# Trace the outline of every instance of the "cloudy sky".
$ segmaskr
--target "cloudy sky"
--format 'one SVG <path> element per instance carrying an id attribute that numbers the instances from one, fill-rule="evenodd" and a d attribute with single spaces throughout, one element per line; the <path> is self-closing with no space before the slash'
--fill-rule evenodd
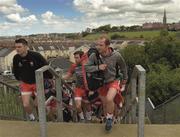
<path id="1" fill-rule="evenodd" d="M 0 36 L 19 35 L 24 35 L 40 33 L 49 33 L 54 32 L 61 33 L 76 32 L 80 32 L 84 30 L 88 27 L 95 28 L 101 25 L 109 24 L 114 25 L 124 25 L 126 26 L 136 24 L 141 24 L 145 22 L 162 22 L 162 18 L 164 9 L 166 9 L 167 13 L 167 23 L 180 22 L 180 0 L 0 0 Z"/>

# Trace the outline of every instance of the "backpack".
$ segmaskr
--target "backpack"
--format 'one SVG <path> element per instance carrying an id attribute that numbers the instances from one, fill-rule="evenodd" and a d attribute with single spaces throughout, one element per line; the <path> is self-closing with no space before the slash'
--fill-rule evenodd
<path id="1" fill-rule="evenodd" d="M 86 72 L 86 83 L 89 90 L 94 91 L 103 86 L 104 84 L 104 72 L 101 70 L 94 72 Z M 88 57 L 93 53 L 95 53 L 97 59 L 97 63 L 94 62 L 94 65 L 98 65 L 98 66 L 103 63 L 100 57 L 98 50 L 95 48 L 90 48 L 87 53 Z"/>

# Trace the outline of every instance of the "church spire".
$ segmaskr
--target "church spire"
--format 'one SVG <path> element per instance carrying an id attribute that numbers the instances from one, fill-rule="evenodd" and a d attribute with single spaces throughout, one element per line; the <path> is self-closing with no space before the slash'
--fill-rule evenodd
<path id="1" fill-rule="evenodd" d="M 167 24 L 166 11 L 164 8 L 164 13 L 163 20 L 163 24 L 166 25 Z"/>

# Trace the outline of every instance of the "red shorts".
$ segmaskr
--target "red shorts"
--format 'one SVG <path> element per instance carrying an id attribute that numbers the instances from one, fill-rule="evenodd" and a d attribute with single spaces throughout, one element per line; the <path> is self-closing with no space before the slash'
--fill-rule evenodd
<path id="1" fill-rule="evenodd" d="M 119 81 L 117 80 L 114 81 L 106 84 L 104 86 L 99 88 L 98 91 L 100 96 L 106 96 L 109 89 L 110 88 L 115 88 L 118 93 L 120 90 Z"/>
<path id="2" fill-rule="evenodd" d="M 80 99 L 81 101 L 82 98 L 86 98 L 87 94 L 87 90 L 83 88 L 76 87 L 74 90 L 75 101 L 77 98 L 77 100 Z"/>
<path id="3" fill-rule="evenodd" d="M 117 92 L 116 96 L 114 98 L 114 103 L 117 104 L 121 104 L 119 103 L 124 102 L 124 100 L 121 94 L 120 89 L 119 81 L 117 80 L 114 81 L 106 84 L 104 86 L 98 89 L 99 94 L 102 96 L 106 96 L 109 89 L 110 88 L 115 88 Z"/>
<path id="4" fill-rule="evenodd" d="M 20 87 L 21 96 L 22 95 L 36 95 L 37 94 L 36 91 L 36 84 L 30 84 L 22 82 L 21 82 L 19 87 Z"/>
<path id="5" fill-rule="evenodd" d="M 48 103 L 50 104 L 47 104 L 47 108 L 48 106 L 51 110 L 56 108 L 57 107 L 57 103 L 56 100 L 52 100 Z"/>
<path id="6" fill-rule="evenodd" d="M 121 103 L 123 104 L 124 103 L 124 99 L 120 92 L 118 92 L 115 97 L 114 99 L 114 103 L 118 105 Z"/>

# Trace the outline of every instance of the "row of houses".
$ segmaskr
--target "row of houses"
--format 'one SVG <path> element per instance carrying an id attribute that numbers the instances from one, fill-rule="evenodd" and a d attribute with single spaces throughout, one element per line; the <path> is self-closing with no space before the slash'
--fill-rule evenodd
<path id="1" fill-rule="evenodd" d="M 142 25 L 142 29 L 145 30 L 156 30 L 163 29 L 167 29 L 171 31 L 179 31 L 180 29 L 180 23 L 165 24 L 164 24 L 160 22 L 154 22 L 152 23 L 145 23 Z"/>
<path id="2" fill-rule="evenodd" d="M 51 58 L 53 58 L 62 57 L 70 60 L 70 62 L 74 62 L 74 58 L 73 53 L 77 50 L 81 50 L 85 52 L 89 49 L 90 45 L 75 46 L 71 46 L 67 47 L 62 45 L 45 45 L 47 44 L 41 45 L 43 44 L 38 45 L 32 44 L 29 48 L 34 51 L 38 52 L 44 57 L 48 60 Z M 13 58 L 16 53 L 15 49 L 12 47 L 0 47 L 0 72 L 2 72 L 6 70 L 12 70 L 12 62 Z"/>
<path id="3" fill-rule="evenodd" d="M 71 62 L 74 62 L 74 57 L 73 53 L 76 51 L 80 50 L 86 52 L 87 52 L 90 47 L 95 46 L 95 44 L 93 43 L 86 43 L 88 44 L 83 43 L 82 45 L 78 45 L 74 46 L 74 45 L 69 46 L 65 46 L 61 44 L 60 45 L 51 43 L 51 44 L 42 43 L 36 44 L 38 43 L 32 43 L 29 48 L 34 51 L 38 52 L 48 60 L 51 58 L 53 58 L 62 57 L 67 59 Z M 15 49 L 12 47 L 0 47 L 0 71 L 2 72 L 6 70 L 12 70 L 12 62 L 13 58 L 16 53 Z M 111 46 L 116 49 L 120 49 L 125 47 L 128 45 L 143 45 L 144 41 L 140 41 L 136 40 L 134 41 L 116 40 L 117 41 L 112 41 Z"/>

